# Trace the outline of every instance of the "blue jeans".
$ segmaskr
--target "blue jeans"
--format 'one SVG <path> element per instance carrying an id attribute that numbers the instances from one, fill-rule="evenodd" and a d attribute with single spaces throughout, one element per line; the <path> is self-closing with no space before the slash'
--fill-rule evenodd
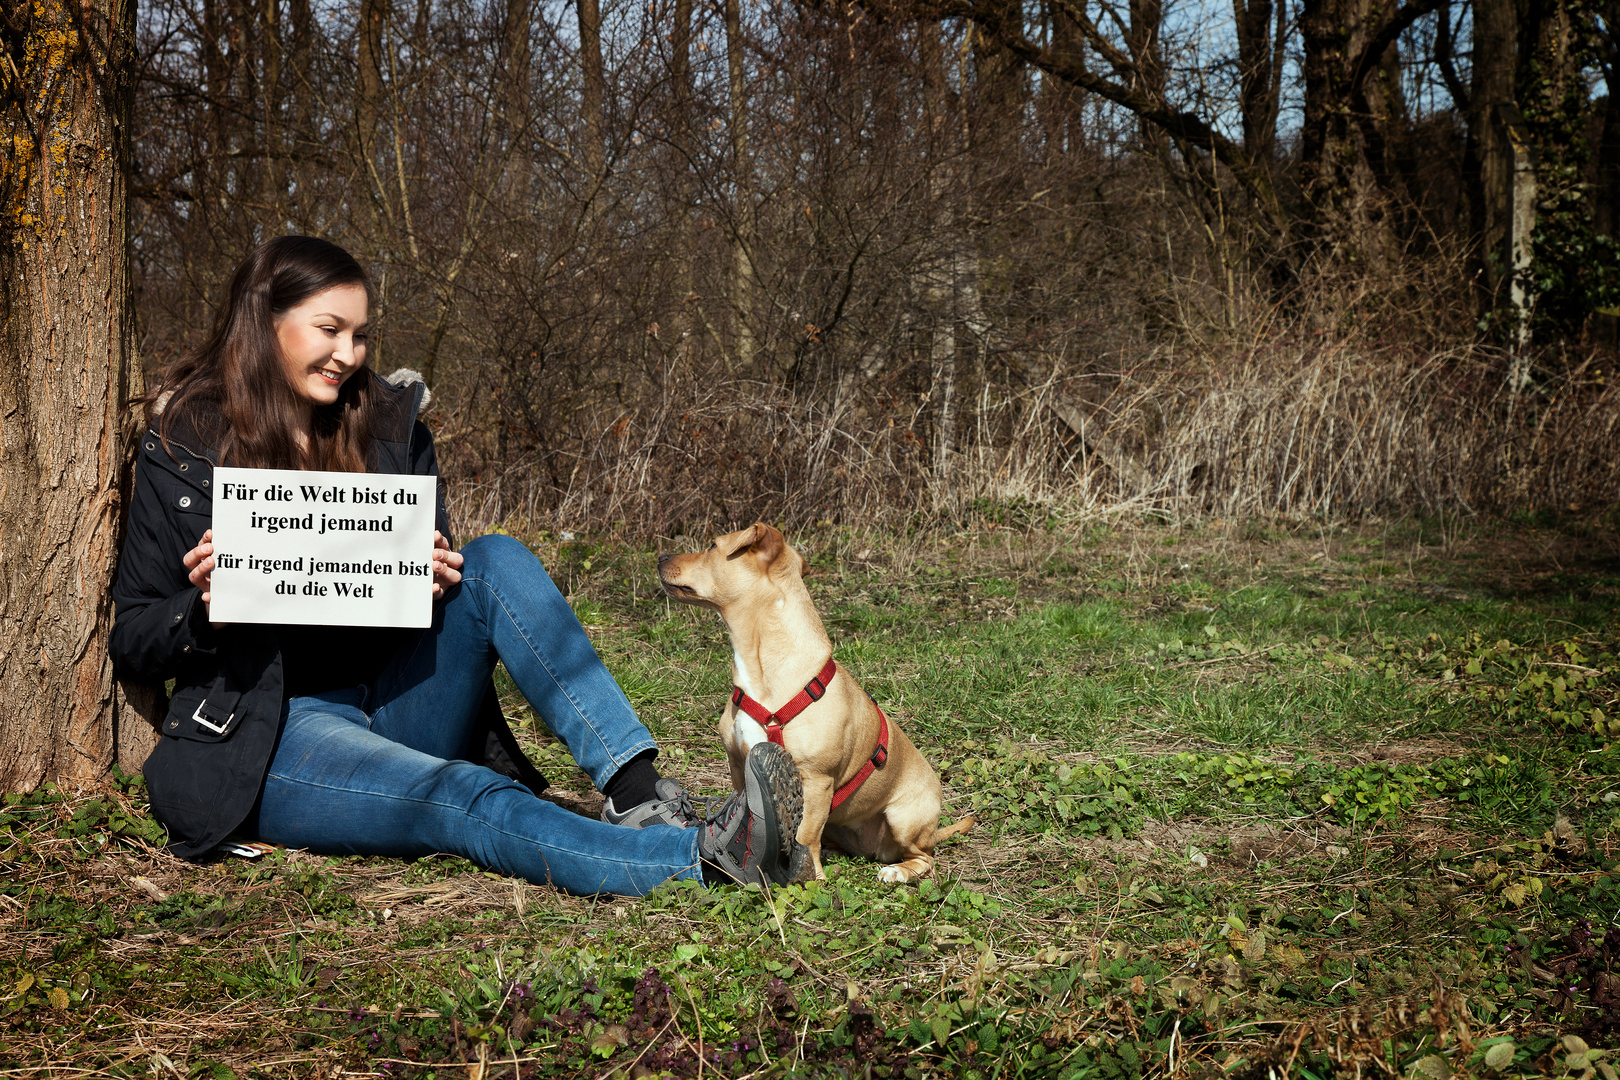
<path id="1" fill-rule="evenodd" d="M 585 818 L 539 798 L 502 774 L 457 758 L 465 752 L 477 709 L 496 660 L 503 661 L 517 686 L 598 787 L 654 741 L 592 647 L 583 629 L 535 555 L 511 537 L 485 535 L 465 545 L 463 579 L 435 609 L 434 625 L 390 663 L 375 685 L 290 699 L 261 800 L 257 831 L 263 840 L 323 853 L 415 857 L 441 852 L 458 855 L 499 872 L 583 894 L 641 895 L 672 876 L 701 880 L 695 830 L 656 825 L 637 830 Z"/>

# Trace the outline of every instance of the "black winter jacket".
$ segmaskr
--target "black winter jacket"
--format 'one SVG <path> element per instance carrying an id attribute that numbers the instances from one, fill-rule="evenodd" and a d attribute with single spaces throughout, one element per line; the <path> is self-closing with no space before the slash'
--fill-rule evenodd
<path id="1" fill-rule="evenodd" d="M 212 472 L 218 458 L 180 417 L 175 417 L 166 449 L 154 430 L 142 439 L 127 530 L 113 593 L 116 615 L 109 648 L 120 678 L 159 684 L 174 678 L 174 690 L 157 745 L 143 766 L 154 816 L 169 830 L 171 851 L 183 858 L 197 858 L 212 850 L 248 819 L 257 801 L 279 734 L 283 702 L 282 660 L 274 628 L 250 623 L 212 628 L 198 587 L 191 585 L 182 559 L 211 525 Z M 418 381 L 398 388 L 377 378 L 385 392 L 372 433 L 369 472 L 437 475 L 438 469 L 431 434 L 417 417 L 426 388 Z M 547 785 L 518 748 L 503 717 L 491 683 L 486 692 L 467 757 L 513 777 L 537 793 Z M 450 533 L 441 493 L 436 526 L 448 537 Z"/>

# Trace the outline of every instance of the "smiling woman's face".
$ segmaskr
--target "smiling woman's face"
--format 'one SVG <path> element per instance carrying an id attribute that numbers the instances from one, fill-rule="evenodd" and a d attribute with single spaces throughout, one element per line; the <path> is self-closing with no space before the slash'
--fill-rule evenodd
<path id="1" fill-rule="evenodd" d="M 366 352 L 368 296 L 364 286 L 356 284 L 335 287 L 313 295 L 277 318 L 275 326 L 288 381 L 299 395 L 316 406 L 336 403 L 341 385 L 364 364 Z"/>

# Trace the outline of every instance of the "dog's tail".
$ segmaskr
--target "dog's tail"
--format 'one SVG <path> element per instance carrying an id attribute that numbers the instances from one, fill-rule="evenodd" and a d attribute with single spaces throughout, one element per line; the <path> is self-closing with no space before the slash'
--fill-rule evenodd
<path id="1" fill-rule="evenodd" d="M 967 832 L 976 824 L 976 817 L 969 815 L 948 826 L 936 830 L 934 837 L 935 845 L 955 835 Z"/>

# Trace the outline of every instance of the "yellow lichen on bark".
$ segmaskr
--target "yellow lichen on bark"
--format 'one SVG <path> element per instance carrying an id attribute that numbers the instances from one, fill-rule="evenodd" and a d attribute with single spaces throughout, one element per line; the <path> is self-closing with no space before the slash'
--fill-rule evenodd
<path id="1" fill-rule="evenodd" d="M 0 652 L 0 700 L 15 723 L 0 731 L 0 789 L 27 789 L 45 779 L 95 775 L 111 762 L 115 744 L 116 696 L 103 640 L 111 622 L 110 588 L 131 431 L 124 396 L 140 389 L 129 320 L 125 179 L 119 160 L 130 100 L 132 9 L 113 0 L 32 0 L 15 67 L 0 74 L 0 277 L 5 320 L 0 332 L 0 488 L 0 548 L 9 556 L 0 566 L 0 639 L 17 646 Z M 104 26 L 111 38 L 88 47 Z M 83 23 L 66 3 L 82 4 Z M 42 550 L 39 537 L 55 538 Z"/>

